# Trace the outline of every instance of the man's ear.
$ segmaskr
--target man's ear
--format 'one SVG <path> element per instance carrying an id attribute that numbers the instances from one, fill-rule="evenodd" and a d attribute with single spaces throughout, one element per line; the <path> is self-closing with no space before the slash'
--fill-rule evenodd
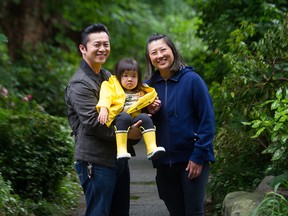
<path id="1" fill-rule="evenodd" d="M 82 54 L 86 52 L 86 47 L 84 45 L 80 44 L 79 47 L 79 49 Z"/>

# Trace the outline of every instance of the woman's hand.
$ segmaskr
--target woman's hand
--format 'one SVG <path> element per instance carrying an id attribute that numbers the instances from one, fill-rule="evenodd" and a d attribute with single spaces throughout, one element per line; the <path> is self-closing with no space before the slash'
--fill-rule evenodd
<path id="1" fill-rule="evenodd" d="M 189 161 L 187 167 L 186 166 L 186 171 L 188 171 L 188 177 L 189 179 L 193 179 L 197 177 L 201 174 L 202 170 L 202 165 L 199 165 L 193 162 L 194 161 Z"/>
<path id="2" fill-rule="evenodd" d="M 157 110 L 158 112 L 161 106 L 161 102 L 158 97 L 157 97 L 152 104 L 148 105 L 147 108 L 148 113 L 153 114 L 157 112 Z"/>

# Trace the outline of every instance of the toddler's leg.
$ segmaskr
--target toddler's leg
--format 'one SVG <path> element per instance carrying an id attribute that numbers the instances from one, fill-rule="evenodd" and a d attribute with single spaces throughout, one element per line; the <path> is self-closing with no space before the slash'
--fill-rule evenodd
<path id="1" fill-rule="evenodd" d="M 142 123 L 140 127 L 146 147 L 147 151 L 147 157 L 149 160 L 153 160 L 159 157 L 165 153 L 165 151 L 164 147 L 157 147 L 156 143 L 156 139 L 155 126 L 154 126 L 151 118 L 145 113 L 142 113 L 133 119 L 137 120 L 141 119 L 142 121 Z"/>
<path id="2" fill-rule="evenodd" d="M 115 118 L 114 123 L 114 127 L 116 136 L 117 152 L 117 159 L 129 159 L 131 158 L 131 154 L 127 152 L 127 146 L 128 132 L 130 127 L 131 121 L 131 116 L 128 114 L 124 112 L 122 112 Z"/>

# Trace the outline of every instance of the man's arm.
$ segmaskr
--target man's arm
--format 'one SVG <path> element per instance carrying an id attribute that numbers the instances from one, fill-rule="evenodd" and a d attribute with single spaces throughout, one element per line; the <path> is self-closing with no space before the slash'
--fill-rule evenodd
<path id="1" fill-rule="evenodd" d="M 113 128 L 109 128 L 105 125 L 100 124 L 98 120 L 98 113 L 95 107 L 98 102 L 97 94 L 99 94 L 99 90 L 91 88 L 88 83 L 78 82 L 71 85 L 67 95 L 70 99 L 71 105 L 75 111 L 86 134 L 95 136 L 111 141 L 115 139 L 115 134 Z"/>

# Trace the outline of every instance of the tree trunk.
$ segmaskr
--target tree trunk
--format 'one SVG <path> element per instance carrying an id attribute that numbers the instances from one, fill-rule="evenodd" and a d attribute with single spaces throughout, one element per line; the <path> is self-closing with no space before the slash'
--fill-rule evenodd
<path id="1" fill-rule="evenodd" d="M 45 19 L 45 13 L 44 13 L 43 9 L 43 5 L 45 1 L 37 0 L 23 0 L 17 1 L 5 0 L 1 0 L 0 7 L 0 24 L 3 29 L 4 33 L 8 39 L 8 48 L 9 54 L 14 61 L 17 60 L 22 59 L 22 54 L 24 50 L 30 49 L 34 50 L 38 43 L 44 40 L 49 36 L 51 31 L 51 27 L 49 18 Z M 52 17 L 50 16 L 46 16 L 47 17 Z"/>

